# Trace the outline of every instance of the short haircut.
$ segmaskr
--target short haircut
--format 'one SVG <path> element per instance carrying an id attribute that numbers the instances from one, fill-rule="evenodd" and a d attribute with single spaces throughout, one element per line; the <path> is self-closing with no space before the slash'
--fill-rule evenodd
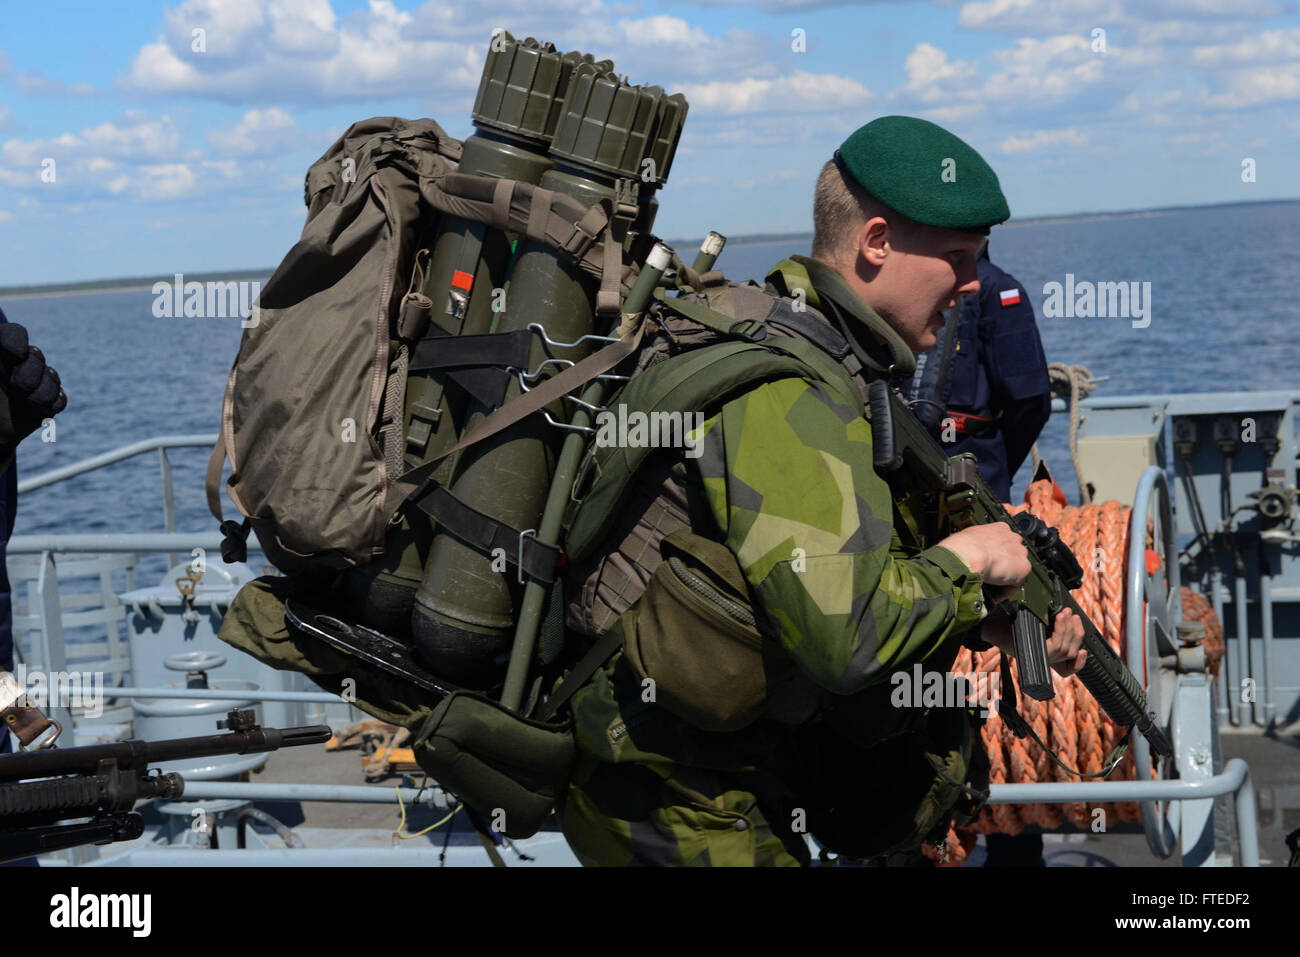
<path id="1" fill-rule="evenodd" d="M 813 212 L 814 230 L 812 257 L 829 265 L 838 265 L 855 253 L 854 244 L 858 229 L 868 220 L 877 216 L 883 217 L 900 237 L 910 232 L 915 224 L 911 220 L 877 200 L 845 173 L 833 158 L 824 165 L 816 183 Z"/>

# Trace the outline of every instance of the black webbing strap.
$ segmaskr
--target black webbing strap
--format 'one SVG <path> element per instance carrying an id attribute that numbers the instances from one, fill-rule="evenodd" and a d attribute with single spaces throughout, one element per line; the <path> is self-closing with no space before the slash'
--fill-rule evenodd
<path id="1" fill-rule="evenodd" d="M 806 310 L 796 310 L 790 300 L 778 299 L 773 304 L 765 320 L 769 323 L 785 327 L 811 342 L 840 361 L 851 352 L 849 345 L 841 333 L 825 319 L 812 315 Z"/>
<path id="2" fill-rule="evenodd" d="M 546 706 L 538 716 L 538 720 L 549 721 L 564 707 L 573 696 L 621 646 L 623 636 L 621 628 L 615 627 L 597 639 L 584 656 L 563 680 L 548 700 Z"/>
<path id="3" fill-rule="evenodd" d="M 402 505 L 425 487 L 442 460 L 505 429 L 612 368 L 637 349 L 646 329 L 646 321 L 638 320 L 632 330 L 620 339 L 559 372 L 497 409 L 476 425 L 454 445 L 429 461 L 406 472 L 390 485 L 390 496 L 385 506 L 389 520 Z"/>
<path id="4" fill-rule="evenodd" d="M 549 584 L 556 579 L 556 566 L 562 553 L 558 546 L 540 541 L 503 522 L 464 503 L 444 486 L 436 485 L 414 501 L 415 505 L 438 522 L 441 529 L 449 532 L 469 546 L 490 558 L 498 548 L 508 563 L 521 569 L 530 578 Z"/>
<path id="5" fill-rule="evenodd" d="M 449 335 L 441 327 L 431 326 L 426 337 L 415 346 L 408 365 L 408 371 L 423 371 L 480 366 L 508 367 L 519 369 L 527 369 L 533 332 L 526 329 L 500 333 L 476 335 Z"/>
<path id="6" fill-rule="evenodd" d="M 507 368 L 526 369 L 529 361 L 532 333 L 528 330 L 478 335 L 458 336 L 450 334 L 436 323 L 430 322 L 427 327 L 426 337 L 417 344 L 408 365 L 408 372 L 445 369 L 453 380 L 478 401 L 489 407 L 500 406 L 511 378 Z"/>

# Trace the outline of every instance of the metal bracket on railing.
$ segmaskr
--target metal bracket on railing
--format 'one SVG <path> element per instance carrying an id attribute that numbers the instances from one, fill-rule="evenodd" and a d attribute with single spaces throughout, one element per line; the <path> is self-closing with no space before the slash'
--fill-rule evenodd
<path id="1" fill-rule="evenodd" d="M 183 608 L 182 619 L 188 623 L 196 623 L 199 619 L 199 615 L 194 605 L 194 598 L 195 588 L 202 578 L 203 573 L 194 571 L 192 567 L 187 567 L 187 575 L 176 578 L 175 582 L 183 602 Z"/>

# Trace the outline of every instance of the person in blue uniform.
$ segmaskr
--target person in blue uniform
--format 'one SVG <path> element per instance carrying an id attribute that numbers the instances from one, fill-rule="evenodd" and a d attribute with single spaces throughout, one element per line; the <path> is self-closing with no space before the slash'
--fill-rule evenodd
<path id="1" fill-rule="evenodd" d="M 1010 501 L 1012 479 L 1024 461 L 1050 415 L 1051 394 L 1046 359 L 1027 292 L 1015 278 L 990 261 L 986 244 L 977 262 L 979 293 L 962 298 L 957 316 L 951 318 L 933 349 L 918 358 L 918 368 L 911 384 L 912 409 L 951 454 L 974 453 L 981 476 L 1003 503 Z M 1043 866 L 1042 837 L 1036 834 L 1012 836 L 988 835 L 986 866 Z"/>
<path id="2" fill-rule="evenodd" d="M 976 455 L 981 476 L 1002 501 L 1009 501 L 1011 480 L 1022 464 L 1050 415 L 1050 387 L 1045 357 L 1028 294 L 1015 278 L 991 262 L 986 245 L 977 263 L 979 294 L 963 297 L 958 318 L 945 328 L 936 347 L 918 358 L 918 369 L 910 387 L 914 410 L 953 455 L 969 452 Z"/>

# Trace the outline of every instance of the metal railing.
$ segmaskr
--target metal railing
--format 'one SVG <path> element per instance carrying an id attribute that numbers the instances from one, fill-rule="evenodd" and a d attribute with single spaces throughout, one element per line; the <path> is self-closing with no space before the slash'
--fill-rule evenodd
<path id="1" fill-rule="evenodd" d="M 20 495 L 152 451 L 159 451 L 165 531 L 161 533 L 47 534 L 17 536 L 10 540 L 9 553 L 39 555 L 35 602 L 41 619 L 40 652 L 44 666 L 52 671 L 65 669 L 62 617 L 54 555 L 72 553 L 187 553 L 195 547 L 219 551 L 221 535 L 178 533 L 175 529 L 174 477 L 167 453 L 168 448 L 212 446 L 216 435 L 157 436 L 30 478 L 19 485 Z M 1234 758 L 1219 776 L 1190 780 L 1012 784 L 992 785 L 990 803 L 1067 803 L 1079 801 L 1141 801 L 1145 811 L 1157 801 L 1193 801 L 1233 794 L 1243 866 L 1258 866 L 1259 859 L 1254 790 L 1246 763 Z M 256 801 L 325 801 L 421 804 L 437 808 L 449 807 L 449 797 L 439 788 L 406 788 L 296 784 L 252 784 L 221 780 L 186 782 L 185 797 L 198 800 L 225 799 Z M 121 687 L 106 690 L 115 698 L 231 699 L 230 690 Z M 327 692 L 299 692 L 250 689 L 236 692 L 241 700 L 333 703 L 345 700 Z M 267 853 L 267 862 L 293 862 L 301 851 Z M 374 851 L 375 863 L 392 863 L 393 851 Z M 1151 475 L 1142 485 L 1148 496 L 1162 481 Z M 71 715 L 54 708 L 52 716 L 72 727 Z M 1137 750 L 1141 767 L 1145 742 L 1139 739 Z M 411 861 L 410 851 L 397 855 L 402 863 Z M 196 855 L 192 863 L 206 863 L 204 855 Z M 1130 648 L 1130 663 L 1136 655 Z"/>

